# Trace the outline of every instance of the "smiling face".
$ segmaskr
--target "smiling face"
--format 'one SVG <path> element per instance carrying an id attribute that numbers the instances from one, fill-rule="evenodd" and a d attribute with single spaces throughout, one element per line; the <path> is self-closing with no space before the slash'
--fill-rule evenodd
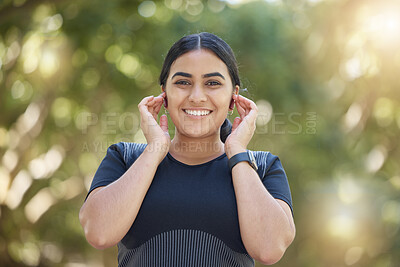
<path id="1" fill-rule="evenodd" d="M 165 89 L 168 100 L 168 109 L 171 118 L 179 133 L 189 137 L 204 137 L 219 134 L 220 127 L 226 118 L 233 92 L 232 82 L 227 67 L 223 61 L 216 56 L 213 52 L 203 49 L 187 52 L 175 60 L 171 66 Z"/>

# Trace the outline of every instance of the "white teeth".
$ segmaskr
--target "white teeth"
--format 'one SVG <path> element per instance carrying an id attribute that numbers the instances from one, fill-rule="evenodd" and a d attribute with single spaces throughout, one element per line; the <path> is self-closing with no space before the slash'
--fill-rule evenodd
<path id="1" fill-rule="evenodd" d="M 203 116 L 207 115 L 212 111 L 206 110 L 184 110 L 187 114 L 192 115 L 199 116 Z"/>

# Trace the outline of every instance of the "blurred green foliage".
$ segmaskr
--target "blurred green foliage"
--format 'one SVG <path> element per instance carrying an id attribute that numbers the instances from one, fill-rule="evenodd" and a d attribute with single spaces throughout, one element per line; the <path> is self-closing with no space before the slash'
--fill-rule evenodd
<path id="1" fill-rule="evenodd" d="M 399 172 L 400 84 L 400 5 L 399 1 L 347 0 L 305 0 L 231 1 L 167 0 L 158 2 L 148 1 L 56 1 L 8 0 L 0 2 L 0 193 L 0 266 L 116 266 L 116 248 L 98 251 L 86 243 L 78 218 L 78 213 L 94 174 L 109 145 L 120 141 L 145 142 L 140 129 L 137 105 L 143 97 L 161 93 L 157 80 L 163 60 L 170 46 L 183 35 L 204 31 L 215 33 L 228 42 L 236 53 L 242 80 L 242 94 L 256 101 L 260 111 L 255 135 L 248 148 L 256 150 L 268 150 L 280 156 L 287 173 L 292 190 L 297 237 L 277 266 L 400 266 L 400 176 Z M 170 124 L 171 135 L 175 128 Z"/>

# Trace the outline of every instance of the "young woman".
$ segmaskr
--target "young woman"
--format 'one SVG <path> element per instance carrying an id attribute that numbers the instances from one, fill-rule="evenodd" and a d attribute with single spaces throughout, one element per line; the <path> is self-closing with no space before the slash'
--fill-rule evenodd
<path id="1" fill-rule="evenodd" d="M 291 196 L 287 178 L 278 157 L 263 151 L 251 151 L 246 149 L 256 127 L 257 108 L 254 102 L 238 94 L 240 83 L 235 56 L 228 44 L 218 37 L 209 33 L 187 35 L 175 43 L 166 56 L 160 77 L 161 95 L 145 97 L 138 105 L 141 116 L 141 126 L 148 145 L 122 142 L 110 146 L 94 177 L 91 187 L 79 215 L 87 240 L 95 248 L 102 249 L 118 245 L 118 266 L 254 266 L 254 260 L 267 264 L 273 264 L 281 258 L 295 237 L 295 226 L 293 222 Z M 175 127 L 175 136 L 171 141 L 168 131 L 168 116 L 163 114 L 157 124 L 158 114 L 163 104 Z M 233 111 L 235 105 L 240 116 L 231 123 L 226 119 L 228 111 Z"/>

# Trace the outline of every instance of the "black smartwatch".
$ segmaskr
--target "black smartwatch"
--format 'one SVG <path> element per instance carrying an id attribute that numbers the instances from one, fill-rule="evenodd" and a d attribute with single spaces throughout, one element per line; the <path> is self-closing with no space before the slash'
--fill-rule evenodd
<path id="1" fill-rule="evenodd" d="M 253 169 L 257 171 L 258 168 L 257 165 L 255 158 L 252 152 L 253 151 L 247 150 L 247 152 L 245 152 L 239 153 L 233 156 L 228 160 L 228 165 L 231 172 L 232 170 L 232 168 L 238 163 L 243 161 L 247 161 Z"/>

